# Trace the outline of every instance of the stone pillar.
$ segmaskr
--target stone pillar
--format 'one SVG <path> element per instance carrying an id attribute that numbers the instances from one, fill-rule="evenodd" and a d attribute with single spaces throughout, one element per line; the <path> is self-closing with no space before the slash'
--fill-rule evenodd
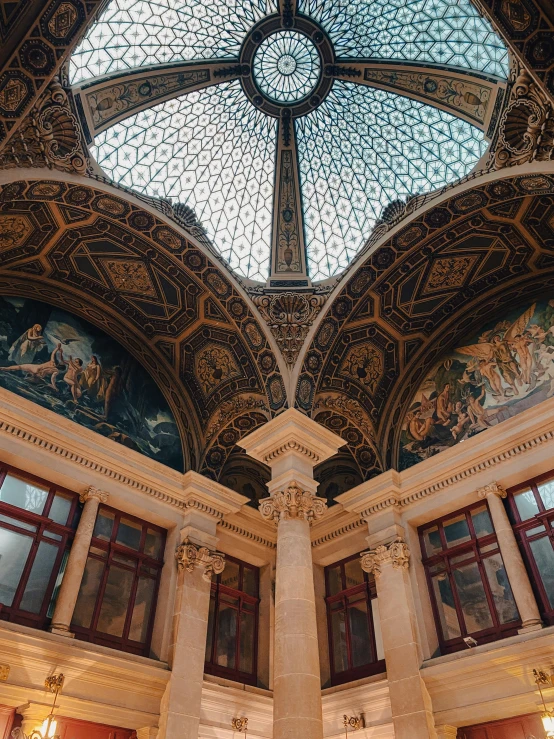
<path id="1" fill-rule="evenodd" d="M 136 730 L 137 739 L 157 739 L 159 729 L 156 727 L 144 727 Z"/>
<path id="2" fill-rule="evenodd" d="M 84 506 L 75 535 L 58 595 L 50 629 L 53 633 L 73 638 L 73 633 L 69 630 L 79 592 L 86 564 L 99 505 L 108 501 L 108 494 L 91 486 L 79 497 Z"/>
<path id="3" fill-rule="evenodd" d="M 519 612 L 522 622 L 522 626 L 518 633 L 524 633 L 542 629 L 542 623 L 536 600 L 532 588 L 515 536 L 502 500 L 506 496 L 506 492 L 502 485 L 494 482 L 477 490 L 478 497 L 487 500 L 488 506 L 506 571 Z"/>
<path id="4" fill-rule="evenodd" d="M 408 547 L 401 536 L 396 536 L 393 541 L 361 554 L 361 568 L 375 577 L 379 608 L 395 739 L 436 739 L 431 700 L 424 682 L 420 674 L 421 656 L 418 644 L 415 609 L 408 574 L 410 554 Z"/>
<path id="5" fill-rule="evenodd" d="M 315 495 L 318 483 L 313 480 L 313 468 L 335 454 L 344 443 L 342 439 L 295 409 L 288 409 L 239 442 L 249 455 L 271 467 L 272 479 L 268 486 L 270 496 L 260 502 L 260 513 L 277 525 L 277 546 L 273 682 L 274 712 L 273 739 L 322 739 L 323 735 L 319 657 L 311 548 L 310 523 L 325 513 L 326 503 Z"/>
<path id="6" fill-rule="evenodd" d="M 449 725 L 441 725 L 436 727 L 437 739 L 457 739 L 457 727 Z"/>

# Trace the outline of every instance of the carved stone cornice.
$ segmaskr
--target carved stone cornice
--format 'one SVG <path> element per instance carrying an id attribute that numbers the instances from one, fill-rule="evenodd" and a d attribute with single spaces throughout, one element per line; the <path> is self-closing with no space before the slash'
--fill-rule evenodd
<path id="1" fill-rule="evenodd" d="M 195 567 L 199 567 L 203 568 L 202 578 L 207 582 L 211 582 L 212 574 L 220 574 L 225 569 L 225 555 L 220 552 L 210 550 L 206 547 L 200 547 L 186 540 L 177 548 L 175 556 L 179 571 L 184 570 L 192 574 Z"/>
<path id="2" fill-rule="evenodd" d="M 264 519 L 276 523 L 281 520 L 299 519 L 306 520 L 310 523 L 319 518 L 325 513 L 327 506 L 326 500 L 302 489 L 294 482 L 283 491 L 275 492 L 271 496 L 260 501 L 259 508 L 261 514 Z"/>
<path id="3" fill-rule="evenodd" d="M 477 494 L 479 498 L 483 499 L 491 495 L 495 495 L 500 498 L 506 498 L 507 494 L 505 488 L 500 484 L 494 481 L 489 484 L 477 489 Z"/>
<path id="4" fill-rule="evenodd" d="M 316 464 L 320 461 L 320 457 L 313 451 L 299 443 L 294 441 L 290 441 L 283 444 L 265 456 L 263 460 L 267 465 L 276 460 L 276 459 L 289 451 L 293 451 L 306 457 Z"/>
<path id="5" fill-rule="evenodd" d="M 361 560 L 361 566 L 363 571 L 373 575 L 377 579 L 381 574 L 381 567 L 386 564 L 391 563 L 394 569 L 407 570 L 409 566 L 410 552 L 408 546 L 401 537 L 397 537 L 394 541 L 387 545 L 381 545 L 372 550 L 365 551 L 360 554 Z"/>
<path id="6" fill-rule="evenodd" d="M 82 504 L 91 499 L 99 500 L 99 503 L 107 503 L 109 498 L 109 494 L 93 486 L 88 486 L 84 492 L 80 494 L 79 499 Z"/>

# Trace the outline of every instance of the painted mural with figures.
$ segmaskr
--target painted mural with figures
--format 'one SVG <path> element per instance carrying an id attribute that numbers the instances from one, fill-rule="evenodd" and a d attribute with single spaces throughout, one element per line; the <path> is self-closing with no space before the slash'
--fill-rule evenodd
<path id="1" fill-rule="evenodd" d="M 183 471 L 183 457 L 178 429 L 168 405 L 158 387 L 138 362 L 116 342 L 91 324 L 64 311 L 30 299 L 0 296 L 0 386 L 179 471 Z"/>
<path id="2" fill-rule="evenodd" d="M 436 364 L 420 386 L 403 422 L 399 460 L 400 469 L 405 469 L 493 426 L 554 395 L 554 298 L 523 305 L 502 318 L 484 325 L 481 330 L 457 346 Z"/>

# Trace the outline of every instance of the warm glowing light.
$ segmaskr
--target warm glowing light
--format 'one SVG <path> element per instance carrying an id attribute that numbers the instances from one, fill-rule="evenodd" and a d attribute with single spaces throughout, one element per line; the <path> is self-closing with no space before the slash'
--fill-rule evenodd
<path id="1" fill-rule="evenodd" d="M 57 725 L 57 721 L 52 719 L 53 718 L 49 717 L 43 721 L 41 729 L 41 734 L 44 739 L 53 739 L 56 733 Z"/>
<path id="2" fill-rule="evenodd" d="M 546 712 L 541 715 L 541 717 L 544 729 L 546 733 L 548 738 L 554 737 L 554 716 L 551 712 Z"/>

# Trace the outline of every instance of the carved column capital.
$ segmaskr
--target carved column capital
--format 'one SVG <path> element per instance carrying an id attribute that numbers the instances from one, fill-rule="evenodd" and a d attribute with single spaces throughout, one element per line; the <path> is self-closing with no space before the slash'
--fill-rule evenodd
<path id="1" fill-rule="evenodd" d="M 276 492 L 269 497 L 261 500 L 259 504 L 259 509 L 263 518 L 276 523 L 280 520 L 301 519 L 306 520 L 310 523 L 319 518 L 325 513 L 327 506 L 325 499 L 318 497 L 310 492 L 304 491 L 294 482 L 283 491 Z"/>
<path id="2" fill-rule="evenodd" d="M 401 537 L 397 537 L 394 541 L 387 545 L 381 545 L 372 550 L 365 551 L 360 554 L 362 570 L 373 575 L 377 578 L 381 575 L 381 566 L 391 562 L 394 569 L 408 569 L 409 565 L 410 553 L 408 546 Z"/>
<path id="3" fill-rule="evenodd" d="M 80 494 L 80 502 L 84 503 L 90 499 L 95 499 L 102 503 L 106 504 L 109 498 L 109 494 L 93 486 L 88 486 L 84 492 Z"/>
<path id="4" fill-rule="evenodd" d="M 505 488 L 500 484 L 494 481 L 489 484 L 477 489 L 477 494 L 479 498 L 483 499 L 491 495 L 495 495 L 501 498 L 506 498 L 507 494 Z"/>
<path id="5" fill-rule="evenodd" d="M 192 573 L 195 567 L 202 567 L 204 570 L 202 576 L 205 581 L 211 582 L 212 574 L 220 574 L 225 569 L 225 556 L 222 552 L 211 551 L 206 547 L 200 547 L 186 540 L 177 548 L 175 556 L 177 563 L 178 569 Z"/>

